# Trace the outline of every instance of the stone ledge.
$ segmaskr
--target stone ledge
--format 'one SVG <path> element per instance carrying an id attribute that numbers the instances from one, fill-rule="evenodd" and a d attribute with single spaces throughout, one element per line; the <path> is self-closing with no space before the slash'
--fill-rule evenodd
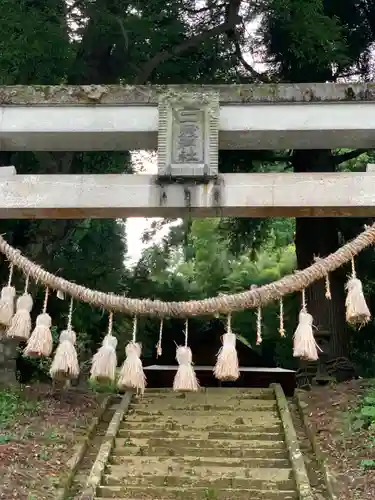
<path id="1" fill-rule="evenodd" d="M 104 437 L 95 461 L 92 468 L 81 498 L 85 500 L 91 500 L 95 498 L 97 489 L 99 486 L 111 453 L 117 433 L 124 416 L 127 411 L 130 404 L 133 392 L 128 391 L 123 397 L 108 426 L 107 432 Z"/>
<path id="2" fill-rule="evenodd" d="M 297 488 L 299 495 L 299 500 L 314 500 L 308 476 L 301 451 L 299 447 L 298 440 L 289 409 L 287 400 L 281 387 L 279 384 L 272 384 L 275 394 L 281 420 L 284 428 L 285 436 L 285 441 L 287 446 Z"/>
<path id="3" fill-rule="evenodd" d="M 74 478 L 82 461 L 90 443 L 96 432 L 98 426 L 104 413 L 109 406 L 112 399 L 112 395 L 109 395 L 104 398 L 99 407 L 88 428 L 86 435 L 83 440 L 76 446 L 76 450 L 72 457 L 68 463 L 68 471 L 64 481 L 62 487 L 56 495 L 56 500 L 67 500 L 69 497 L 69 492 Z"/>
<path id="4" fill-rule="evenodd" d="M 297 390 L 295 396 L 296 405 L 301 418 L 304 429 L 309 440 L 318 463 L 321 469 L 329 500 L 339 500 L 335 492 L 335 479 L 328 467 L 326 461 L 326 459 L 322 451 L 319 443 L 315 436 L 313 430 L 309 424 L 308 420 L 303 408 L 301 399 Z"/>
<path id="5" fill-rule="evenodd" d="M 165 86 L 161 85 L 147 86 L 118 85 L 58 86 L 0 86 L 0 105 L 6 106 L 13 105 L 97 105 L 157 105 L 160 93 L 173 95 L 182 92 L 201 92 L 218 91 L 220 96 L 220 104 L 288 103 L 333 102 L 354 102 L 375 101 L 375 83 L 336 84 L 330 83 L 309 83 L 307 84 L 218 85 L 179 85 Z"/>

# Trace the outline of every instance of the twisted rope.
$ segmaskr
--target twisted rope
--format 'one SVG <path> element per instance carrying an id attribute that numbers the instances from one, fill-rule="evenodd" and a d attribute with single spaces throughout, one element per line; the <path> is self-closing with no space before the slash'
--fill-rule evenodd
<path id="1" fill-rule="evenodd" d="M 48 272 L 28 259 L 10 245 L 0 235 L 0 250 L 11 263 L 36 281 L 42 283 L 47 287 L 67 294 L 74 298 L 100 308 L 135 315 L 145 315 L 163 317 L 190 317 L 204 315 L 212 315 L 218 313 L 227 314 L 231 312 L 258 307 L 279 299 L 283 296 L 303 289 L 350 261 L 360 252 L 375 242 L 375 224 L 366 229 L 353 240 L 325 258 L 318 261 L 306 269 L 294 273 L 274 282 L 255 289 L 229 295 L 223 295 L 201 300 L 174 302 L 164 302 L 159 300 L 141 299 L 134 299 L 118 295 L 108 294 L 81 286 L 54 275 Z"/>

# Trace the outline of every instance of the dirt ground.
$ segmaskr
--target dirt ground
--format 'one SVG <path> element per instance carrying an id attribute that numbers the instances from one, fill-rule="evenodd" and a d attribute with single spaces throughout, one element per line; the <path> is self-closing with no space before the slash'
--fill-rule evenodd
<path id="1" fill-rule="evenodd" d="M 66 463 L 72 456 L 73 448 L 80 436 L 84 434 L 101 399 L 93 393 L 81 392 L 76 390 L 66 391 L 62 394 L 53 394 L 49 385 L 34 385 L 20 390 L 18 386 L 13 390 L 0 390 L 0 499 L 13 500 L 46 500 L 53 499 L 62 478 L 66 471 Z"/>
<path id="2" fill-rule="evenodd" d="M 375 388 L 375 381 L 356 380 L 330 387 L 315 387 L 309 392 L 304 392 L 301 397 L 307 406 L 304 410 L 308 412 L 309 421 L 314 425 L 318 439 L 323 451 L 327 453 L 328 463 L 337 480 L 336 486 L 339 500 L 375 500 L 375 470 L 364 470 L 361 462 L 366 459 L 375 460 L 375 431 L 367 429 L 357 430 L 353 429 L 354 416 L 360 406 L 361 400 L 371 387 Z"/>

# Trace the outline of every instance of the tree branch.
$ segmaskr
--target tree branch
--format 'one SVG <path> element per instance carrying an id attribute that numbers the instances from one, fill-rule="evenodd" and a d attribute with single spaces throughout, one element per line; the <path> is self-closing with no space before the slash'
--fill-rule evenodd
<path id="1" fill-rule="evenodd" d="M 269 78 L 265 74 L 261 74 L 256 71 L 245 59 L 242 52 L 240 43 L 241 41 L 240 33 L 237 31 L 236 26 L 232 29 L 227 31 L 226 33 L 229 41 L 233 43 L 236 57 L 241 64 L 250 74 L 255 80 L 264 83 L 269 83 Z M 231 9 L 237 9 L 237 16 L 239 11 L 241 0 L 233 0 L 236 2 L 231 6 L 229 5 L 226 13 L 227 17 L 233 15 Z"/>
<path id="2" fill-rule="evenodd" d="M 194 15 L 198 14 L 212 10 L 213 5 L 209 5 L 211 6 L 206 6 L 201 8 L 195 9 L 187 7 L 181 7 L 181 11 L 186 12 L 192 15 Z M 219 8 L 224 6 L 225 4 L 223 3 L 219 5 L 215 5 L 216 8 Z"/>
<path id="3" fill-rule="evenodd" d="M 350 151 L 342 154 L 336 155 L 333 157 L 334 165 L 338 165 L 344 162 L 354 159 L 363 154 L 369 151 L 370 150 L 364 149 L 355 149 L 357 150 Z"/>
<path id="4" fill-rule="evenodd" d="M 134 83 L 136 85 L 145 84 L 155 69 L 161 64 L 174 56 L 179 55 L 188 50 L 195 47 L 204 42 L 214 37 L 234 29 L 242 20 L 238 13 L 241 0 L 230 0 L 229 7 L 229 14 L 224 22 L 217 26 L 209 30 L 205 31 L 186 40 L 176 46 L 171 48 L 170 51 L 161 51 L 156 54 L 139 69 L 135 78 Z"/>
<path id="5" fill-rule="evenodd" d="M 235 33 L 233 38 L 232 41 L 234 45 L 235 49 L 235 54 L 237 58 L 242 65 L 250 74 L 254 79 L 263 83 L 269 83 L 269 79 L 266 74 L 262 74 L 258 72 L 245 60 L 240 46 L 239 35 L 238 33 Z"/>

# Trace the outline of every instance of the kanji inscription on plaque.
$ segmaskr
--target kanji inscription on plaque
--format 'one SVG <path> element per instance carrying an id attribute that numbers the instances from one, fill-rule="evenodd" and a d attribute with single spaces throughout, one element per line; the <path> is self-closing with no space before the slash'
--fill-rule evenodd
<path id="1" fill-rule="evenodd" d="M 216 176 L 218 172 L 218 127 L 219 99 L 216 93 L 205 94 L 193 93 L 178 93 L 174 96 L 163 96 L 159 102 L 158 166 L 159 175 L 166 175 L 182 177 Z"/>

